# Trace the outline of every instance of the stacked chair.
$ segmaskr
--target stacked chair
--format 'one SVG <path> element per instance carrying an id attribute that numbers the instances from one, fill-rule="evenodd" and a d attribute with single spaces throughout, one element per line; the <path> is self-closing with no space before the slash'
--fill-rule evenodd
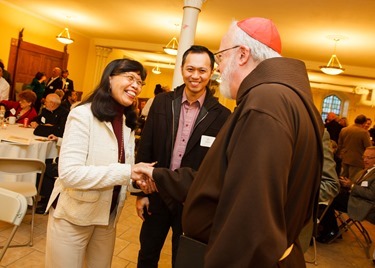
<path id="1" fill-rule="evenodd" d="M 10 247 L 21 246 L 33 246 L 33 240 L 35 213 L 38 201 L 40 200 L 40 191 L 42 184 L 45 171 L 45 163 L 39 159 L 23 158 L 8 158 L 0 157 L 0 187 L 17 193 L 25 197 L 31 206 L 31 213 L 30 234 L 29 241 L 23 244 L 15 245 L 10 245 Z M 35 176 L 35 180 L 25 179 L 25 175 Z M 40 176 L 37 181 L 36 176 L 39 172 Z M 1 202 L 2 211 L 4 206 Z M 9 177 L 13 177 L 10 180 Z"/>
<path id="2" fill-rule="evenodd" d="M 1 246 L 0 257 L 0 261 L 1 261 L 7 250 L 14 236 L 26 213 L 27 209 L 27 202 L 26 197 L 18 193 L 2 188 L 0 188 L 0 202 L 1 206 L 0 213 L 0 221 L 8 223 L 14 226 L 9 236 L 4 245 Z"/>

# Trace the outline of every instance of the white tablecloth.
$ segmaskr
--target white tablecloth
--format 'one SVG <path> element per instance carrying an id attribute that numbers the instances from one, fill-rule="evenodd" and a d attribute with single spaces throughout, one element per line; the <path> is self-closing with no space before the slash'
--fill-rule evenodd
<path id="1" fill-rule="evenodd" d="M 51 141 L 40 141 L 36 139 L 47 139 L 44 137 L 36 136 L 33 134 L 34 128 L 25 128 L 17 124 L 14 125 L 9 125 L 5 128 L 0 128 L 0 140 L 6 139 L 11 136 L 13 136 L 28 139 L 30 140 L 30 145 L 25 145 L 17 144 L 4 141 L 0 141 L 0 157 L 23 158 L 36 158 L 45 161 L 45 159 L 57 157 L 58 155 L 58 149 L 55 142 Z M 1 176 L 1 180 L 13 180 L 16 178 L 13 176 Z M 23 178 L 19 177 L 16 177 L 17 180 L 24 179 L 24 175 Z"/>

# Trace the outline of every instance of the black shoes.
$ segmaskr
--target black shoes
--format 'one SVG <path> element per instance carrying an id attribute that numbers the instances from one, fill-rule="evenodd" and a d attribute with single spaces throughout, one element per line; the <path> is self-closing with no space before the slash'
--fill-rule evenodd
<path id="1" fill-rule="evenodd" d="M 336 237 L 338 233 L 338 231 L 333 231 L 329 232 L 329 233 L 325 235 L 321 235 L 316 238 L 317 241 L 321 243 L 327 243 L 327 244 L 333 241 Z M 342 238 L 341 234 L 340 236 L 338 236 L 339 239 L 343 239 Z"/>
<path id="2" fill-rule="evenodd" d="M 41 203 L 39 203 L 35 211 L 36 214 L 45 214 L 45 210 L 46 210 L 47 204 Z M 46 213 L 47 215 L 48 213 L 48 212 Z"/>

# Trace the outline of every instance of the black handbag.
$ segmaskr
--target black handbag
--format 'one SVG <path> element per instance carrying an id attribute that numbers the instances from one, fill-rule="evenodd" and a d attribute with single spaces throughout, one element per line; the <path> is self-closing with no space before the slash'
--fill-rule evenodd
<path id="1" fill-rule="evenodd" d="M 176 258 L 176 262 L 175 267 L 178 268 L 204 268 L 204 257 L 207 245 L 201 242 L 181 234 L 179 241 L 179 245 Z"/>

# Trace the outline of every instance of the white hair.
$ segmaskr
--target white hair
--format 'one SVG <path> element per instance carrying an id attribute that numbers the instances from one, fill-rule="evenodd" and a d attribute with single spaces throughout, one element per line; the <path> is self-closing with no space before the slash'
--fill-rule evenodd
<path id="1" fill-rule="evenodd" d="M 234 53 L 231 53 L 227 60 L 227 64 L 226 68 L 221 71 L 221 77 L 222 81 L 219 88 L 220 89 L 220 93 L 225 97 L 229 99 L 234 99 L 231 94 L 231 88 L 230 84 L 231 80 L 231 76 L 233 72 L 236 68 L 235 55 Z"/>
<path id="2" fill-rule="evenodd" d="M 237 21 L 233 21 L 230 26 L 230 30 L 229 31 L 231 35 L 232 39 L 233 45 L 244 45 L 249 47 L 251 51 L 252 58 L 257 62 L 260 62 L 268 58 L 281 57 L 281 55 L 269 47 L 255 39 L 250 36 L 239 27 L 237 25 Z"/>
<path id="3" fill-rule="evenodd" d="M 61 100 L 58 94 L 54 93 L 51 93 L 47 95 L 48 99 L 52 102 L 58 105 L 62 104 L 61 103 Z"/>

